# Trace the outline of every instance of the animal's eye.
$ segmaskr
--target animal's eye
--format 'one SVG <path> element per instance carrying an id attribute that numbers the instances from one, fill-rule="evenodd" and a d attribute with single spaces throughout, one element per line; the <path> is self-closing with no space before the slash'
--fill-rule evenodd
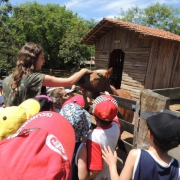
<path id="1" fill-rule="evenodd" d="M 100 73 L 98 73 L 96 74 L 100 77 L 102 77 L 104 76 Z"/>

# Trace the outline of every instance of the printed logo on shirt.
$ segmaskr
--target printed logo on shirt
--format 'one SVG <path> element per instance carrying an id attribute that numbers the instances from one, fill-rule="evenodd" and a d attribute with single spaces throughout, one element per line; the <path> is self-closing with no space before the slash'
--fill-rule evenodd
<path id="1" fill-rule="evenodd" d="M 66 154 L 65 150 L 63 146 L 59 141 L 54 135 L 51 134 L 47 136 L 46 141 L 47 146 L 52 150 L 56 152 L 62 156 L 64 160 L 68 160 L 68 158 Z"/>

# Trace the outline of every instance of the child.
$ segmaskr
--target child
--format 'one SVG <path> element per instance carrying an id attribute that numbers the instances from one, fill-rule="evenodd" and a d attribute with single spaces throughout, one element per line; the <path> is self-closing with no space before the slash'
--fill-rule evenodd
<path id="1" fill-rule="evenodd" d="M 86 136 L 88 132 L 91 125 L 91 117 L 89 113 L 76 103 L 69 103 L 65 105 L 64 105 L 60 112 L 61 115 L 63 116 L 70 122 L 74 129 L 76 138 L 76 142 L 75 147 L 74 154 L 72 162 L 72 169 L 71 180 L 85 180 L 88 178 L 87 159 L 87 151 L 85 143 L 81 142 L 81 139 Z"/>
<path id="2" fill-rule="evenodd" d="M 62 107 L 62 106 L 66 100 L 67 101 L 69 99 L 69 95 L 68 95 L 63 87 L 58 87 L 49 89 L 48 88 L 47 95 L 52 98 L 53 104 L 52 111 L 59 113 Z"/>
<path id="3" fill-rule="evenodd" d="M 5 98 L 5 107 L 14 105 L 16 106 L 18 105 L 26 99 L 36 97 L 34 96 L 42 94 L 46 95 L 46 90 L 45 86 L 55 87 L 60 86 L 71 86 L 77 82 L 83 75 L 87 73 L 93 72 L 87 69 L 81 69 L 80 71 L 68 78 L 59 78 L 52 76 L 36 72 L 38 70 L 40 70 L 45 61 L 44 56 L 44 52 L 42 48 L 38 45 L 34 43 L 30 42 L 26 44 L 25 44 L 20 51 L 17 62 L 16 68 L 14 72 L 3 80 L 3 94 Z"/>
<path id="4" fill-rule="evenodd" d="M 110 146 L 113 151 L 115 150 L 120 133 L 119 123 L 117 119 L 115 119 L 117 112 L 118 105 L 116 100 L 109 95 L 103 95 L 98 97 L 94 100 L 93 109 L 93 113 L 95 117 L 95 119 L 97 123 L 97 128 L 96 128 L 89 133 L 88 134 L 87 141 L 88 163 L 89 175 L 90 179 L 99 180 L 103 179 L 110 180 L 110 173 L 107 164 L 105 164 L 104 160 L 103 162 L 101 149 L 105 146 Z"/>
<path id="5" fill-rule="evenodd" d="M 116 167 L 117 154 L 115 152 L 113 156 L 111 149 L 104 147 L 104 150 L 102 150 L 103 155 L 103 159 L 106 161 L 109 166 L 110 171 L 111 175 L 111 180 L 139 180 L 143 179 L 150 180 L 176 180 L 180 179 L 180 167 L 179 162 L 168 155 L 168 151 L 176 147 L 180 144 L 180 118 L 168 110 L 164 110 L 159 112 L 155 113 L 147 111 L 144 112 L 140 115 L 147 121 L 147 125 L 149 129 L 148 132 L 150 140 L 150 146 L 148 150 L 135 149 L 131 150 L 128 156 L 124 167 L 119 178 Z"/>

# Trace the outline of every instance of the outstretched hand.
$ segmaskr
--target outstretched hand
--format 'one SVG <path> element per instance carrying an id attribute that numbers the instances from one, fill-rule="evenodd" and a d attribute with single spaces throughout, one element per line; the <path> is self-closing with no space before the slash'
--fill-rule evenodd
<path id="1" fill-rule="evenodd" d="M 114 151 L 114 155 L 112 152 L 109 146 L 107 147 L 104 146 L 103 150 L 102 148 L 102 157 L 108 165 L 109 166 L 116 166 L 117 159 L 117 155 L 116 151 Z"/>
<path id="2" fill-rule="evenodd" d="M 85 74 L 89 74 L 93 73 L 91 70 L 84 68 L 81 70 L 85 71 Z"/>

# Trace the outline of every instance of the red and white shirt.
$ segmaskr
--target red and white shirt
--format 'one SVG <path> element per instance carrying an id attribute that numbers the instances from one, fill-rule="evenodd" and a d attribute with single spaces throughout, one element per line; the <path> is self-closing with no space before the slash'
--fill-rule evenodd
<path id="1" fill-rule="evenodd" d="M 92 180 L 110 180 L 110 174 L 108 166 L 102 158 L 102 154 L 101 149 L 105 146 L 110 146 L 111 150 L 114 152 L 118 140 L 120 135 L 120 125 L 117 118 L 115 118 L 112 123 L 108 126 L 104 128 L 105 127 L 98 127 L 91 131 L 88 135 L 87 145 L 88 157 L 88 169 L 93 170 L 101 170 L 101 172 Z"/>

